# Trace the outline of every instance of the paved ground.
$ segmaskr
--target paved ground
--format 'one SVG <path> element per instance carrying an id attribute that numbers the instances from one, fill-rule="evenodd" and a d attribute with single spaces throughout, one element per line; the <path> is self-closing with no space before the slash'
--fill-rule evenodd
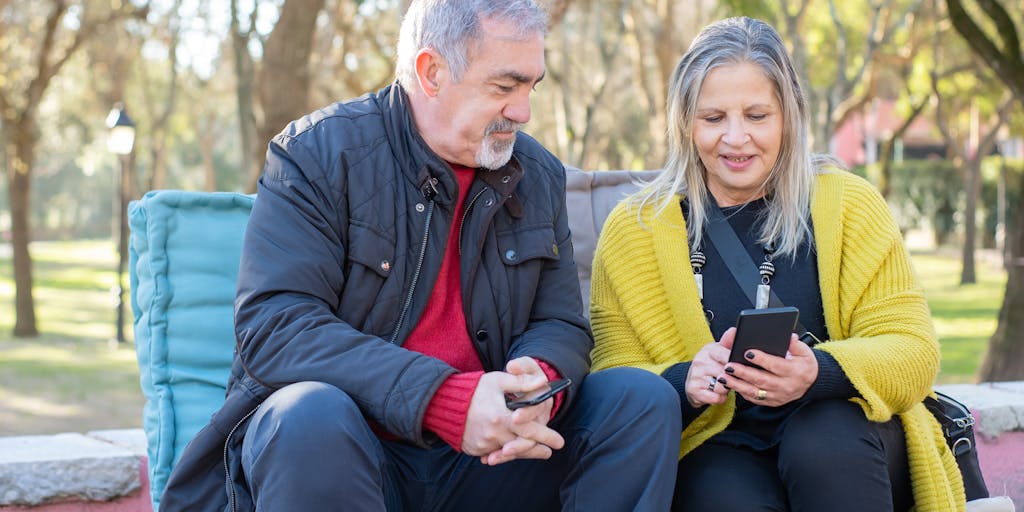
<path id="1" fill-rule="evenodd" d="M 980 465 L 991 495 L 1008 495 L 1018 508 L 1024 511 L 1024 380 L 1014 382 L 986 383 L 976 385 L 952 385 L 938 386 L 939 389 L 963 401 L 974 413 L 977 419 L 976 432 Z"/>

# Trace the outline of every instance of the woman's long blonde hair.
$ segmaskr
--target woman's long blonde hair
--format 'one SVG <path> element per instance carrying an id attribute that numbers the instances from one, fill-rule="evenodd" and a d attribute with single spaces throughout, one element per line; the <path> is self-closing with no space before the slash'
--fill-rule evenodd
<path id="1" fill-rule="evenodd" d="M 811 154 L 808 139 L 809 115 L 807 101 L 787 50 L 778 33 L 769 25 L 761 21 L 745 17 L 723 19 L 707 26 L 698 35 L 677 65 L 671 78 L 668 99 L 668 157 L 664 171 L 629 201 L 639 209 L 652 204 L 658 214 L 673 205 L 675 194 L 683 194 L 688 199 L 688 233 L 692 248 L 700 247 L 704 227 L 708 221 L 706 209 L 712 201 L 706 185 L 707 170 L 700 159 L 692 137 L 698 97 L 705 78 L 714 68 L 748 62 L 756 65 L 773 84 L 783 114 L 783 133 L 779 156 L 763 186 L 768 202 L 768 211 L 761 225 L 759 243 L 774 243 L 777 255 L 793 257 L 806 237 L 812 237 L 809 222 L 810 198 L 816 172 L 836 163 L 831 157 Z"/>

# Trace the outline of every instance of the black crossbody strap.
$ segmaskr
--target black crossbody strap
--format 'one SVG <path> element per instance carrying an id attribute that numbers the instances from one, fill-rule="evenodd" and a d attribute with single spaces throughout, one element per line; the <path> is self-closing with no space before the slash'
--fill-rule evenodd
<path id="1" fill-rule="evenodd" d="M 752 305 L 756 305 L 756 288 L 750 283 L 761 283 L 761 278 L 757 265 L 753 260 L 726 219 L 717 205 L 712 205 L 708 210 L 708 220 L 707 233 L 722 259 L 732 275 L 746 295 Z M 785 306 L 772 289 L 770 290 L 769 307 Z M 795 328 L 802 333 L 800 338 L 807 342 L 804 336 L 810 334 L 800 321 Z M 811 339 L 817 340 L 811 335 Z"/>

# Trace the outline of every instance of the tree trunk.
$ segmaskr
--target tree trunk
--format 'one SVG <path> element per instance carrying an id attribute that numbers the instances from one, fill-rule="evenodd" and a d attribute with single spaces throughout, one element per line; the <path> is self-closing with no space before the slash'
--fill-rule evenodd
<path id="1" fill-rule="evenodd" d="M 240 150 L 240 157 L 239 170 L 246 178 L 259 175 L 260 169 L 254 162 L 256 131 L 256 123 L 254 111 L 254 96 L 253 92 L 254 76 L 254 64 L 248 48 L 252 27 L 255 22 L 255 8 L 254 15 L 250 20 L 250 27 L 243 33 L 240 27 L 238 4 L 237 0 L 231 0 L 231 33 L 236 83 L 236 99 L 239 124 Z M 255 192 L 254 187 L 247 192 Z"/>
<path id="2" fill-rule="evenodd" d="M 209 133 L 199 141 L 199 147 L 201 158 L 204 180 L 204 189 L 209 192 L 213 192 L 217 190 L 216 172 L 214 161 L 214 152 L 215 138 L 212 133 Z"/>
<path id="3" fill-rule="evenodd" d="M 1021 313 L 1024 309 L 1024 232 L 1024 207 L 1018 207 L 1011 229 L 1007 230 L 1010 258 L 1007 266 L 1008 272 L 1006 288 L 1003 303 L 999 314 L 998 327 L 990 340 L 987 353 L 979 371 L 979 376 L 982 381 L 1010 381 L 1024 379 L 1024 317 Z M 1019 188 L 1018 197 L 1024 197 L 1024 179 Z"/>
<path id="4" fill-rule="evenodd" d="M 1018 380 L 1024 377 L 1024 316 L 1019 313 L 1024 310 L 1024 233 L 1024 207 L 1018 207 L 1013 224 L 1006 229 L 1009 255 L 1007 285 L 996 331 L 990 340 L 988 352 L 979 372 L 982 381 Z M 1024 104 L 1024 62 L 1020 45 L 1019 30 L 1001 2 L 993 0 L 978 3 L 983 15 L 975 15 L 982 19 L 986 17 L 996 25 L 1000 44 L 990 40 L 972 16 L 961 4 L 961 0 L 946 0 L 949 16 L 955 29 L 967 40 L 975 54 L 982 58 L 1012 93 L 1018 105 Z M 1024 180 L 1021 180 L 1018 197 L 1024 197 Z"/>
<path id="5" fill-rule="evenodd" d="M 253 157 L 261 169 L 265 158 L 265 145 L 291 121 L 308 112 L 310 108 L 309 101 L 310 81 L 309 59 L 312 52 L 317 17 L 326 0 L 287 0 L 281 8 L 280 16 L 272 32 L 264 45 L 263 59 L 256 84 L 259 101 L 263 114 L 262 122 L 257 127 L 257 144 Z M 248 190 L 255 191 L 259 173 L 250 176 Z"/>
<path id="6" fill-rule="evenodd" d="M 962 248 L 962 269 L 960 281 L 960 285 L 976 283 L 975 251 L 977 232 L 976 220 L 977 216 L 977 207 L 980 195 L 981 169 L 981 155 L 977 155 L 966 162 L 966 169 L 967 173 L 965 186 L 964 229 L 964 238 Z"/>
<path id="7" fill-rule="evenodd" d="M 34 337 L 38 335 L 32 287 L 33 280 L 32 265 L 29 249 L 30 235 L 29 222 L 31 178 L 30 171 L 34 161 L 34 124 L 32 120 L 23 118 L 19 123 L 9 127 L 10 131 L 4 133 L 13 139 L 7 144 L 9 160 L 7 164 L 10 208 L 11 208 L 13 267 L 15 282 L 15 309 L 16 315 L 13 333 L 15 337 Z"/>

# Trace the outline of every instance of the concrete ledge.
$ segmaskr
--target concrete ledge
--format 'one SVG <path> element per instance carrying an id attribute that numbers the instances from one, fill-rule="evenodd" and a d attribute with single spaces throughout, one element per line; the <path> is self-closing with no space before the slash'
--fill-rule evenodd
<path id="1" fill-rule="evenodd" d="M 88 434 L 69 433 L 47 436 L 25 436 L 0 438 L 0 506 L 32 506 L 74 500 L 93 502 L 103 502 L 137 493 L 143 487 L 139 467 L 145 452 L 142 430 L 128 430 L 102 431 Z"/>
<path id="2" fill-rule="evenodd" d="M 959 384 L 936 386 L 937 389 L 958 399 L 974 412 L 977 421 L 976 432 L 993 439 L 1004 432 L 1024 430 L 1024 381 L 975 384 Z"/>

